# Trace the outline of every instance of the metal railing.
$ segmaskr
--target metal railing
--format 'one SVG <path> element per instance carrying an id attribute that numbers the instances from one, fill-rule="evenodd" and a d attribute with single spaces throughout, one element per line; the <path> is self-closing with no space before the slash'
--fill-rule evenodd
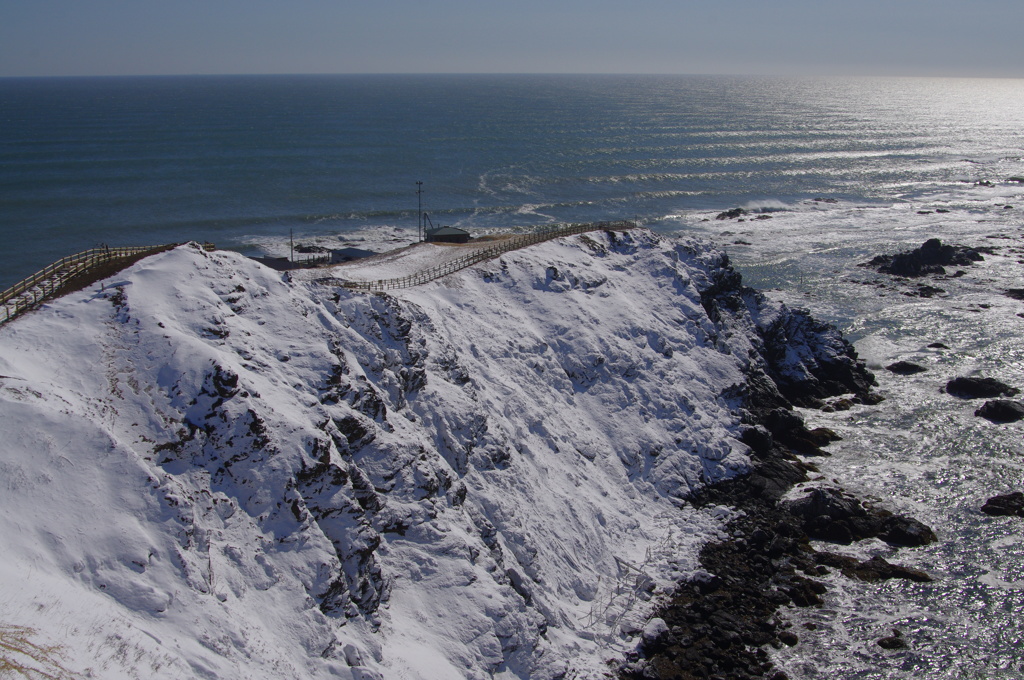
<path id="1" fill-rule="evenodd" d="M 326 278 L 323 282 L 341 286 L 350 289 L 374 292 L 412 287 L 432 281 L 480 262 L 497 257 L 510 251 L 559 237 L 601 230 L 616 230 L 631 229 L 637 226 L 634 222 L 622 221 L 566 225 L 557 225 L 528 233 L 516 235 L 504 240 L 495 242 L 492 246 L 474 251 L 454 260 L 403 277 L 371 281 L 352 281 Z"/>
<path id="2" fill-rule="evenodd" d="M 71 280 L 101 265 L 142 255 L 151 254 L 172 248 L 179 244 L 137 247 L 95 248 L 65 257 L 0 293 L 0 324 L 4 323 L 18 315 L 35 307 L 53 297 Z"/>

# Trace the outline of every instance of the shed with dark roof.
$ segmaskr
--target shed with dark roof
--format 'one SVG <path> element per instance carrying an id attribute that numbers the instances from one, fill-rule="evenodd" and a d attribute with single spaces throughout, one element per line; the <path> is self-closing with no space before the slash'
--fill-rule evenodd
<path id="1" fill-rule="evenodd" d="M 469 232 L 458 228 L 448 226 L 444 226 L 436 229 L 426 231 L 426 242 L 453 243 L 466 243 L 470 240 L 470 236 Z"/>

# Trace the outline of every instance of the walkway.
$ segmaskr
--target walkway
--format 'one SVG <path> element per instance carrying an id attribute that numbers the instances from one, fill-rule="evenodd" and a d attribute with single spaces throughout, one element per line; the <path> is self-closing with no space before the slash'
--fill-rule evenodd
<path id="1" fill-rule="evenodd" d="M 453 258 L 430 267 L 402 277 L 362 281 L 339 278 L 317 279 L 322 283 L 336 285 L 351 289 L 372 292 L 408 288 L 432 281 L 480 262 L 494 258 L 513 250 L 560 237 L 593 231 L 633 229 L 637 226 L 634 222 L 619 221 L 592 223 L 551 227 L 524 234 L 513 235 L 499 240 L 477 242 L 468 246 L 452 246 L 452 252 L 462 253 Z M 418 259 L 412 254 L 414 246 L 406 250 L 410 261 Z M 390 257 L 397 263 L 396 254 L 384 254 Z M 344 266 L 334 269 L 344 274 Z M 437 262 L 436 256 L 429 261 Z M 378 263 L 383 260 L 374 258 Z M 366 264 L 374 264 L 368 260 Z"/>
<path id="2" fill-rule="evenodd" d="M 115 271 L 128 265 L 132 260 L 175 247 L 180 244 L 170 244 L 157 246 L 109 248 L 95 248 L 63 258 L 8 289 L 0 293 L 0 324 L 5 323 L 16 316 L 68 291 L 70 285 L 92 274 L 103 272 L 113 267 Z"/>

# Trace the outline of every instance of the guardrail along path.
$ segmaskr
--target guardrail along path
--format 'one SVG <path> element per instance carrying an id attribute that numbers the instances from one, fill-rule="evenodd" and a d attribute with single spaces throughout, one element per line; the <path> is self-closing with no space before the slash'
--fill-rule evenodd
<path id="1" fill-rule="evenodd" d="M 375 292 L 412 287 L 432 281 L 480 262 L 497 257 L 507 252 L 552 239 L 591 231 L 631 229 L 637 227 L 636 223 L 627 221 L 602 222 L 561 226 L 513 236 L 507 239 L 495 242 L 493 246 L 475 250 L 460 258 L 403 277 L 370 281 L 350 281 L 325 278 L 322 282 L 341 286 L 349 289 Z"/>

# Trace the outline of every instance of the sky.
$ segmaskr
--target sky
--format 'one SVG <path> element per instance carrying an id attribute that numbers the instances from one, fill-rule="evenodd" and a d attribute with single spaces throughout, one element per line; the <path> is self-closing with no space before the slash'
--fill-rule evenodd
<path id="1" fill-rule="evenodd" d="M 1024 3 L 1019 0 L 773 0 L 503 0 L 0 0 L 0 76 L 325 73 L 578 73 L 815 74 L 1024 77 Z"/>

